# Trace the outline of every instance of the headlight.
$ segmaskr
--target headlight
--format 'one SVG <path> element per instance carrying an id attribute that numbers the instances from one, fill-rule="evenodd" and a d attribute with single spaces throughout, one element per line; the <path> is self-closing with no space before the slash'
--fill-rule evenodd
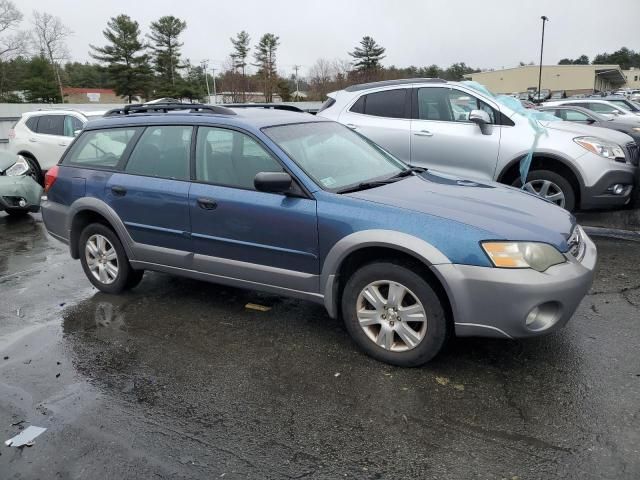
<path id="1" fill-rule="evenodd" d="M 614 143 L 595 137 L 578 137 L 573 140 L 584 148 L 600 156 L 612 159 L 625 157 L 624 152 L 620 146 Z"/>
<path id="2" fill-rule="evenodd" d="M 533 242 L 482 242 L 482 247 L 491 260 L 495 267 L 504 268 L 530 268 L 542 272 L 554 265 L 564 263 L 567 259 L 556 248 L 548 244 Z"/>
<path id="3" fill-rule="evenodd" d="M 10 167 L 5 171 L 5 175 L 10 176 L 16 176 L 23 175 L 29 171 L 30 167 L 28 163 L 25 158 L 18 154 L 18 160 Z"/>

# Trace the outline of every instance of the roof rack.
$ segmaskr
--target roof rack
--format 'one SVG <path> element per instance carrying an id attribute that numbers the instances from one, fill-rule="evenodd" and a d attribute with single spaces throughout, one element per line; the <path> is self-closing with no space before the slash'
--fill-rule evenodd
<path id="1" fill-rule="evenodd" d="M 233 103 L 231 104 L 224 104 L 225 107 L 230 108 L 257 108 L 279 110 L 296 112 L 301 113 L 305 113 L 305 111 L 298 107 L 293 105 L 278 103 Z"/>
<path id="2" fill-rule="evenodd" d="M 236 113 L 228 108 L 219 106 L 193 103 L 158 103 L 154 104 L 129 104 L 122 107 L 110 110 L 104 115 L 105 117 L 144 113 L 167 113 L 171 111 L 187 110 L 191 113 L 209 113 L 225 115 L 236 115 Z"/>
<path id="3" fill-rule="evenodd" d="M 407 79 L 388 80 L 382 81 L 374 82 L 352 85 L 346 88 L 345 87 L 345 91 L 351 92 L 364 90 L 366 89 L 380 87 L 399 85 L 409 84 L 416 83 L 447 83 L 447 81 L 439 78 L 409 78 Z"/>

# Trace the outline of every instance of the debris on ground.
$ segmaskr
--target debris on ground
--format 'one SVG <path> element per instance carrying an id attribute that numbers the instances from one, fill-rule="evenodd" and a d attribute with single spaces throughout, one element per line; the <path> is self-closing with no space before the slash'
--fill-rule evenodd
<path id="1" fill-rule="evenodd" d="M 340 372 L 338 372 L 334 374 L 334 377 L 339 377 L 341 375 Z"/>
<path id="2" fill-rule="evenodd" d="M 271 310 L 271 307 L 266 306 L 258 304 L 251 303 L 247 303 L 245 306 L 246 309 L 254 310 L 264 312 Z"/>
<path id="3" fill-rule="evenodd" d="M 34 440 L 40 435 L 47 430 L 46 428 L 34 426 L 30 426 L 17 435 L 10 439 L 5 441 L 5 445 L 9 446 L 18 447 L 29 446 L 33 445 Z"/>
<path id="4" fill-rule="evenodd" d="M 444 386 L 449 384 L 450 380 L 448 378 L 439 376 L 436 376 L 435 379 L 437 383 Z"/>

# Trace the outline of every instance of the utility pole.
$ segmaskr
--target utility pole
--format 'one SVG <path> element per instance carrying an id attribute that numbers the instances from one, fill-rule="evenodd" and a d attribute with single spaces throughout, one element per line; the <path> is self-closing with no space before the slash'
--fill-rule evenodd
<path id="1" fill-rule="evenodd" d="M 542 35 L 540 55 L 539 72 L 538 92 L 537 97 L 538 102 L 542 101 L 541 100 L 541 81 L 542 67 L 543 51 L 544 43 L 545 23 L 550 20 L 544 15 L 540 17 L 542 21 Z"/>
<path id="2" fill-rule="evenodd" d="M 299 98 L 299 92 L 300 94 L 299 87 L 299 82 L 298 75 L 298 71 L 301 66 L 302 65 L 294 65 L 293 67 L 295 71 L 295 75 L 296 93 L 296 98 Z"/>
<path id="3" fill-rule="evenodd" d="M 202 68 L 204 73 L 206 87 L 207 93 L 207 99 L 209 103 L 211 101 L 210 92 L 208 81 L 208 76 L 207 71 L 208 61 L 204 59 L 201 63 Z"/>
<path id="4" fill-rule="evenodd" d="M 217 102 L 216 80 L 215 73 L 215 67 L 212 67 L 213 88 L 214 98 L 213 104 L 216 104 Z"/>

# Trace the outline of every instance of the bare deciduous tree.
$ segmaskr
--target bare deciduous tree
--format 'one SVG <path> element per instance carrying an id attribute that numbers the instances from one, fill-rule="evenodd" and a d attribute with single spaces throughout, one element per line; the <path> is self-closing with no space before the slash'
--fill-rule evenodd
<path id="1" fill-rule="evenodd" d="M 329 91 L 333 79 L 335 75 L 334 65 L 328 60 L 320 57 L 309 70 L 309 75 L 311 86 L 323 100 Z"/>
<path id="2" fill-rule="evenodd" d="M 40 52 L 46 56 L 53 67 L 59 89 L 62 102 L 64 103 L 63 90 L 60 72 L 60 65 L 62 61 L 69 58 L 68 50 L 66 44 L 66 39 L 71 35 L 72 31 L 62 23 L 61 19 L 46 12 L 42 13 L 34 11 L 33 15 L 34 33 L 36 45 Z"/>
<path id="3" fill-rule="evenodd" d="M 10 31 L 14 30 L 21 21 L 23 17 L 22 13 L 17 9 L 13 2 L 6 0 L 0 0 L 0 58 L 21 53 L 26 45 L 28 36 L 27 32 L 17 32 L 9 34 Z"/>
<path id="4" fill-rule="evenodd" d="M 333 65 L 335 73 L 335 79 L 337 88 L 342 89 L 347 85 L 347 81 L 350 73 L 353 67 L 352 62 L 346 59 L 336 59 L 333 61 Z"/>

